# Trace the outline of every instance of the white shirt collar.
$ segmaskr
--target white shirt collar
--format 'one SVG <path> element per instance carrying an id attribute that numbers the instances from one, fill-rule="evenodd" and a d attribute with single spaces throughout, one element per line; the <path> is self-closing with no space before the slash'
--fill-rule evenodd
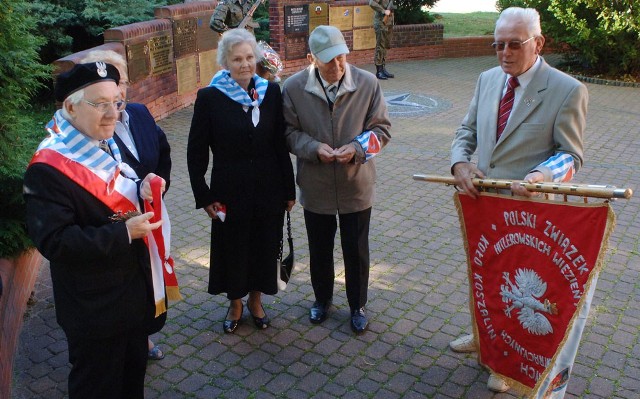
<path id="1" fill-rule="evenodd" d="M 521 89 L 521 91 L 524 91 L 533 78 L 542 61 L 539 55 L 533 65 L 525 72 L 517 77 L 519 83 L 519 87 L 515 90 Z M 507 75 L 503 92 L 506 91 L 508 80 L 511 75 Z"/>
<path id="2" fill-rule="evenodd" d="M 129 114 L 124 110 L 121 114 L 121 120 L 116 122 L 115 134 L 119 136 L 122 141 L 127 148 L 134 156 L 139 161 L 139 155 L 136 147 L 130 130 L 129 121 Z"/>

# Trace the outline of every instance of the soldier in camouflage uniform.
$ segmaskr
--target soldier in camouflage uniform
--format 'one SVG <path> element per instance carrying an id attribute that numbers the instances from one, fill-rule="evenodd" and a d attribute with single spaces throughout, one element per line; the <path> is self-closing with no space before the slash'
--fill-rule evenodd
<path id="1" fill-rule="evenodd" d="M 220 34 L 229 29 L 237 28 L 246 15 L 247 15 L 253 4 L 252 0 L 219 0 L 210 21 L 210 28 Z M 259 25 L 250 19 L 245 28 L 253 33 L 255 28 L 259 27 Z"/>
<path id="2" fill-rule="evenodd" d="M 386 55 L 387 51 L 390 47 L 394 20 L 394 16 L 393 12 L 397 7 L 393 4 L 393 0 L 369 0 L 369 5 L 374 9 L 374 19 L 373 24 L 376 36 L 376 45 L 374 57 L 374 63 L 376 66 L 376 78 L 384 80 L 395 76 L 388 72 L 385 67 Z"/>

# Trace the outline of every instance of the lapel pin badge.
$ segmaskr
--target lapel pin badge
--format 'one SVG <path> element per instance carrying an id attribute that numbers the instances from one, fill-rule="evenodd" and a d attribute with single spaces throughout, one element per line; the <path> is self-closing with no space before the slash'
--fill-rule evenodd
<path id="1" fill-rule="evenodd" d="M 531 104 L 535 101 L 531 98 L 526 98 L 524 101 L 527 106 L 531 106 Z"/>

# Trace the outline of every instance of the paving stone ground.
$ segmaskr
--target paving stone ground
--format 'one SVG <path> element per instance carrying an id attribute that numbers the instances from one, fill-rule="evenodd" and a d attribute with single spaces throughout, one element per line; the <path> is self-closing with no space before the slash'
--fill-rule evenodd
<path id="1" fill-rule="evenodd" d="M 173 234 L 172 250 L 184 300 L 171 306 L 166 326 L 151 338 L 167 353 L 165 359 L 149 363 L 146 381 L 146 398 L 514 398 L 513 393 L 493 394 L 486 389 L 487 372 L 478 364 L 474 355 L 456 354 L 446 348 L 449 341 L 470 330 L 465 258 L 450 187 L 412 180 L 413 173 L 448 174 L 449 143 L 466 110 L 480 72 L 497 64 L 494 57 L 397 62 L 387 66 L 397 77 L 381 83 L 385 93 L 408 93 L 407 101 L 441 108 L 393 116 L 392 141 L 378 158 L 378 194 L 371 225 L 371 279 L 367 309 L 371 324 L 368 332 L 356 337 L 350 331 L 340 249 L 336 250 L 338 276 L 335 291 L 335 308 L 323 325 L 311 325 L 306 317 L 314 296 L 309 282 L 308 251 L 301 207 L 297 205 L 292 215 L 297 262 L 292 281 L 286 291 L 264 298 L 265 307 L 274 322 L 269 329 L 258 332 L 250 322 L 247 310 L 236 334 L 223 334 L 222 324 L 227 308 L 226 298 L 207 294 L 210 222 L 202 210 L 195 210 L 186 169 L 186 143 L 193 107 L 186 108 L 160 122 L 172 146 L 173 169 L 172 184 L 166 198 L 172 218 Z M 638 198 L 617 201 L 612 205 L 618 217 L 566 397 L 571 398 L 640 398 L 640 311 Z M 575 181 L 640 188 L 640 89 L 587 84 L 590 96 L 584 167 Z M 68 357 L 65 336 L 56 323 L 48 266 L 44 264 L 35 289 L 36 302 L 26 316 L 15 367 L 13 399 L 63 399 L 67 391 Z"/>

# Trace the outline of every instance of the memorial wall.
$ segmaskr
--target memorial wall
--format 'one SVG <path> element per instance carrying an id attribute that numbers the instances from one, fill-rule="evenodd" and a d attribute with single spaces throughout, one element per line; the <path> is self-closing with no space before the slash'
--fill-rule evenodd
<path id="1" fill-rule="evenodd" d="M 285 75 L 293 73 L 307 66 L 308 40 L 309 33 L 317 26 L 329 24 L 337 27 L 342 31 L 350 51 L 348 58 L 349 62 L 355 64 L 372 64 L 375 45 L 375 33 L 373 29 L 373 10 L 368 4 L 368 0 L 317 2 L 312 2 L 301 0 L 269 0 L 270 26 L 270 44 L 283 58 Z M 387 57 L 387 61 L 435 58 L 439 58 L 444 52 L 443 29 L 442 24 L 413 25 L 395 26 L 392 45 Z"/>
<path id="2" fill-rule="evenodd" d="M 218 68 L 216 58 L 218 35 L 209 28 L 209 21 L 217 3 L 213 1 L 201 1 L 156 8 L 154 12 L 155 19 L 109 29 L 104 32 L 105 44 L 95 48 L 72 54 L 55 62 L 56 74 L 69 69 L 90 51 L 96 49 L 114 50 L 124 56 L 127 62 L 130 83 L 129 100 L 145 104 L 156 119 L 162 119 L 177 110 L 191 105 L 195 100 L 198 89 L 207 86 Z"/>
<path id="3" fill-rule="evenodd" d="M 155 19 L 114 28 L 104 31 L 105 44 L 96 48 L 113 50 L 123 55 L 127 62 L 131 86 L 128 100 L 145 104 L 156 119 L 162 119 L 175 111 L 193 104 L 198 89 L 207 86 L 217 69 L 216 58 L 218 35 L 209 28 L 209 21 L 218 1 L 197 1 L 181 4 L 156 8 L 154 12 Z M 284 68 L 283 76 L 287 76 L 307 67 L 308 39 L 309 33 L 318 25 L 329 24 L 340 28 L 350 50 L 348 61 L 353 64 L 360 65 L 372 64 L 375 44 L 375 34 L 373 30 L 373 11 L 368 5 L 368 0 L 318 2 L 300 0 L 269 0 L 270 45 L 281 55 Z M 391 49 L 388 53 L 387 61 L 394 61 L 495 54 L 490 46 L 493 37 L 472 38 L 456 42 L 455 47 L 447 48 L 448 39 L 443 40 L 443 26 L 439 24 L 395 26 Z M 69 69 L 94 48 L 67 56 L 54 62 L 57 74 Z"/>

